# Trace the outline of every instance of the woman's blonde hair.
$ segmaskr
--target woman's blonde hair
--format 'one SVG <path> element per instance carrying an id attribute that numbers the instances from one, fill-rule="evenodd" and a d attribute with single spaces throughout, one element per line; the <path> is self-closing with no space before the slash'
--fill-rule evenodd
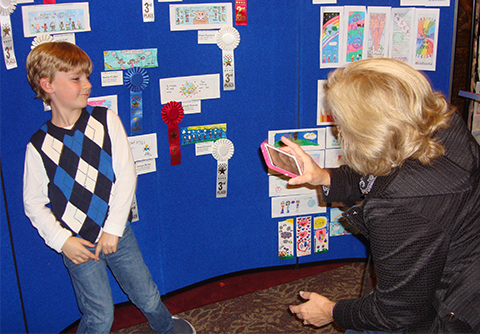
<path id="1" fill-rule="evenodd" d="M 26 61 L 27 78 L 33 90 L 36 94 L 35 98 L 39 98 L 48 105 L 51 101 L 49 95 L 43 89 L 40 84 L 41 78 L 46 78 L 52 81 L 58 71 L 67 72 L 74 70 L 90 75 L 92 71 L 92 62 L 86 53 L 76 45 L 68 42 L 49 42 L 40 44 L 30 51 Z"/>
<path id="2" fill-rule="evenodd" d="M 425 76 L 405 63 L 390 58 L 376 58 L 354 62 L 343 68 L 331 72 L 327 81 L 325 97 L 325 103 L 335 119 L 339 133 L 339 139 L 347 164 L 360 174 L 378 176 L 387 175 L 393 168 L 401 166 L 406 159 L 417 159 L 423 164 L 431 164 L 434 159 L 444 154 L 445 150 L 441 143 L 433 137 L 438 130 L 447 127 L 454 109 L 450 107 L 443 95 L 439 92 L 434 92 Z"/>

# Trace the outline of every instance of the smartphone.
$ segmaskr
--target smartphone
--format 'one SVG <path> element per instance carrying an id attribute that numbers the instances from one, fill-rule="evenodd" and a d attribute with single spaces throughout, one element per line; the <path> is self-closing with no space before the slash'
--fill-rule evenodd
<path id="1" fill-rule="evenodd" d="M 261 150 L 267 165 L 269 168 L 290 177 L 294 177 L 302 175 L 302 173 L 297 159 L 293 156 L 269 144 L 266 141 L 261 144 Z"/>

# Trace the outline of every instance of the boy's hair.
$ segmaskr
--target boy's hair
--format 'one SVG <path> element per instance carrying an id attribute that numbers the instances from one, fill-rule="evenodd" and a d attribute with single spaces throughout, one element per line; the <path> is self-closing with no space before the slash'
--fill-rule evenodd
<path id="1" fill-rule="evenodd" d="M 338 69 L 329 74 L 325 95 L 326 106 L 336 121 L 339 133 L 339 139 L 347 164 L 360 174 L 380 176 L 388 174 L 393 168 L 401 166 L 406 159 L 417 159 L 423 164 L 431 164 L 434 159 L 444 154 L 446 150 L 434 136 L 439 129 L 446 128 L 455 109 L 451 107 L 441 93 L 433 91 L 429 82 L 423 74 L 403 62 L 387 58 L 376 58 L 354 62 L 342 69 Z"/>
<path id="2" fill-rule="evenodd" d="M 74 44 L 67 42 L 48 42 L 39 45 L 32 49 L 27 58 L 26 66 L 27 74 L 27 78 L 33 90 L 36 94 L 35 98 L 39 98 L 48 105 L 52 101 L 48 95 L 42 88 L 40 84 L 40 79 L 45 78 L 52 82 L 57 72 L 68 72 L 74 70 L 90 75 L 93 67 L 91 60 L 83 50 Z"/>

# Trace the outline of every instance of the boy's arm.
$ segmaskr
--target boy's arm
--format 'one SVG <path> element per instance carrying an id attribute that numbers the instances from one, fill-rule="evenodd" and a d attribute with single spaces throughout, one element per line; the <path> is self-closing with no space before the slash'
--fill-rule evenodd
<path id="1" fill-rule="evenodd" d="M 136 188 L 136 170 L 129 142 L 124 128 L 119 117 L 113 111 L 107 110 L 107 121 L 112 147 L 112 155 L 113 167 L 116 179 L 112 189 L 112 197 L 110 203 L 109 213 L 103 229 L 104 232 L 120 237 L 123 235 L 127 220 L 131 210 L 131 206 Z"/>
<path id="2" fill-rule="evenodd" d="M 48 180 L 41 157 L 38 151 L 29 143 L 26 150 L 23 183 L 23 197 L 25 214 L 30 220 L 32 224 L 36 229 L 47 245 L 59 253 L 62 253 L 62 248 L 67 239 L 72 236 L 71 232 L 61 226 L 51 211 L 47 206 L 50 202 L 48 195 Z"/>

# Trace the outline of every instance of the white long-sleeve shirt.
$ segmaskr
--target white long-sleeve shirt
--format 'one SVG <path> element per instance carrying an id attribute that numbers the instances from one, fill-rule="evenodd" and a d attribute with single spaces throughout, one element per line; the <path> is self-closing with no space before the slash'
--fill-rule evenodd
<path id="1" fill-rule="evenodd" d="M 110 199 L 108 216 L 98 237 L 104 232 L 121 237 L 124 231 L 131 208 L 131 205 L 136 188 L 136 172 L 133 157 L 126 133 L 119 117 L 112 110 L 107 111 L 107 125 L 112 147 L 112 162 L 116 180 L 112 188 L 112 195 Z M 50 202 L 48 195 L 48 186 L 49 180 L 40 154 L 35 148 L 32 143 L 28 143 L 26 150 L 23 183 L 23 197 L 25 213 L 48 246 L 60 253 L 65 241 L 73 234 L 69 230 L 63 227 L 47 206 Z"/>

